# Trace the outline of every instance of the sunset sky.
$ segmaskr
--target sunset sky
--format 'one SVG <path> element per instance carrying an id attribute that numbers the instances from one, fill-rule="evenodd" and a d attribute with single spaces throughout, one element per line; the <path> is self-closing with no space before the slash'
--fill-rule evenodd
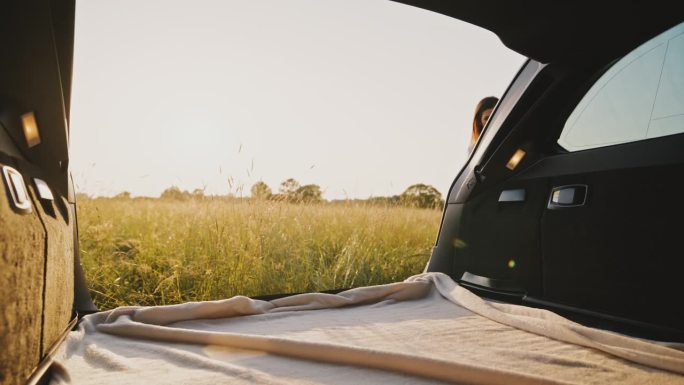
<path id="1" fill-rule="evenodd" d="M 94 195 L 113 195 L 124 190 L 136 195 L 156 196 L 172 184 L 184 189 L 205 188 L 208 194 L 249 193 L 250 186 L 261 179 L 276 190 L 280 182 L 292 176 L 303 184 L 320 184 L 326 199 L 357 198 L 400 194 L 408 185 L 420 182 L 435 185 L 444 195 L 465 160 L 475 104 L 482 96 L 501 95 L 525 59 L 506 48 L 492 33 L 451 18 L 385 0 L 91 0 L 77 2 L 71 141 L 71 165 L 78 191 Z"/>

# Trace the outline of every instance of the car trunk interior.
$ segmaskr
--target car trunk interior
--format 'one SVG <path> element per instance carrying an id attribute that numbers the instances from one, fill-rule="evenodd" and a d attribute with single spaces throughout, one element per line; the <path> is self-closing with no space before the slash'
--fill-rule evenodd
<path id="1" fill-rule="evenodd" d="M 427 271 L 444 273 L 481 296 L 529 306 L 547 308 L 586 324 L 646 338 L 684 341 L 684 309 L 677 303 L 684 263 L 680 241 L 684 203 L 673 188 L 684 173 L 684 134 L 586 151 L 566 152 L 556 144 L 564 122 L 587 90 L 610 65 L 634 46 L 680 21 L 679 15 L 657 13 L 652 5 L 643 20 L 642 9 L 629 5 L 621 17 L 607 17 L 609 10 L 597 9 L 589 13 L 583 4 L 568 4 L 565 17 L 551 6 L 522 6 L 504 1 L 490 2 L 486 10 L 478 1 L 446 2 L 427 0 L 398 1 L 455 17 L 491 30 L 510 48 L 531 57 L 519 72 L 495 110 L 470 158 L 452 185 Z M 3 283 L 0 295 L 0 383 L 21 384 L 38 379 L 47 370 L 51 354 L 82 315 L 96 311 L 88 292 L 79 261 L 75 191 L 69 172 L 69 120 L 75 0 L 28 0 L 3 4 L 4 19 L 0 28 L 4 58 L 0 62 L 0 164 L 3 184 L 0 199 L 0 276 Z M 568 207 L 553 207 L 555 190 L 577 193 Z M 639 28 L 624 27 L 638 20 Z"/>
<path id="2" fill-rule="evenodd" d="M 684 204 L 670 198 L 673 180 L 684 173 L 683 135 L 645 140 L 616 146 L 573 152 L 564 151 L 556 142 L 566 119 L 583 94 L 616 58 L 612 55 L 594 55 L 546 65 L 533 61 L 528 62 L 502 100 L 470 160 L 452 187 L 439 235 L 428 270 L 445 272 L 482 295 L 517 303 L 548 308 L 585 323 L 643 337 L 667 340 L 684 340 L 684 311 L 673 305 L 671 296 L 679 290 L 678 275 L 684 266 L 677 234 L 682 227 L 678 224 L 684 213 Z M 553 190 L 581 187 L 582 200 L 577 206 L 559 207 L 551 202 Z M 525 156 L 511 170 L 510 161 L 520 149 Z M 508 104 L 515 104 L 515 109 L 509 111 Z"/>

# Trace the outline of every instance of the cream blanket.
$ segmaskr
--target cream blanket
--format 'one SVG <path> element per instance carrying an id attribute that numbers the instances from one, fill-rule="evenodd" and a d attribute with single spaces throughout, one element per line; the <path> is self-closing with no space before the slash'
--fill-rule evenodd
<path id="1" fill-rule="evenodd" d="M 352 289 L 335 295 L 314 293 L 298 295 L 270 301 L 260 301 L 238 296 L 226 300 L 153 307 L 125 307 L 84 317 L 77 331 L 71 333 L 58 355 L 51 384 L 215 384 L 220 383 L 259 384 L 431 384 L 445 381 L 466 384 L 684 384 L 684 353 L 678 345 L 665 346 L 579 325 L 548 311 L 486 301 L 459 286 L 445 274 L 427 273 L 408 278 L 405 282 Z"/>

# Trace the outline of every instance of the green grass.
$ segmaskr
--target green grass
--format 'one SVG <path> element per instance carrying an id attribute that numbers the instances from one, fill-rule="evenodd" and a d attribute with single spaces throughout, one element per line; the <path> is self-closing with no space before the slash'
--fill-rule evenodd
<path id="1" fill-rule="evenodd" d="M 441 211 L 393 207 L 334 204 L 299 205 L 281 202 L 228 199 L 213 199 L 178 201 L 155 199 L 116 199 L 98 198 L 79 201 L 79 232 L 82 262 L 94 301 L 101 310 L 124 305 L 156 305 L 227 298 L 238 294 L 250 296 L 279 293 L 315 291 L 386 283 L 400 280 L 422 271 L 427 261 L 438 230 Z"/>

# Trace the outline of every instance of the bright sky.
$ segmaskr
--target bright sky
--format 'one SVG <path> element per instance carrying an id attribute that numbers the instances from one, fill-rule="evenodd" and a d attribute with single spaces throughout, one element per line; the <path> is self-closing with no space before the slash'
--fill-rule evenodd
<path id="1" fill-rule="evenodd" d="M 320 184 L 327 199 L 396 195 L 413 183 L 428 183 L 445 194 L 465 160 L 475 104 L 484 96 L 501 96 L 525 58 L 507 49 L 492 33 L 451 18 L 385 0 L 79 0 L 77 6 L 71 137 L 71 165 L 78 191 L 94 195 L 113 195 L 124 190 L 136 195 L 156 196 L 173 184 L 185 189 L 205 188 L 208 194 L 248 193 L 252 184 L 262 179 L 275 191 L 283 180 L 292 177 L 304 184 Z"/>

